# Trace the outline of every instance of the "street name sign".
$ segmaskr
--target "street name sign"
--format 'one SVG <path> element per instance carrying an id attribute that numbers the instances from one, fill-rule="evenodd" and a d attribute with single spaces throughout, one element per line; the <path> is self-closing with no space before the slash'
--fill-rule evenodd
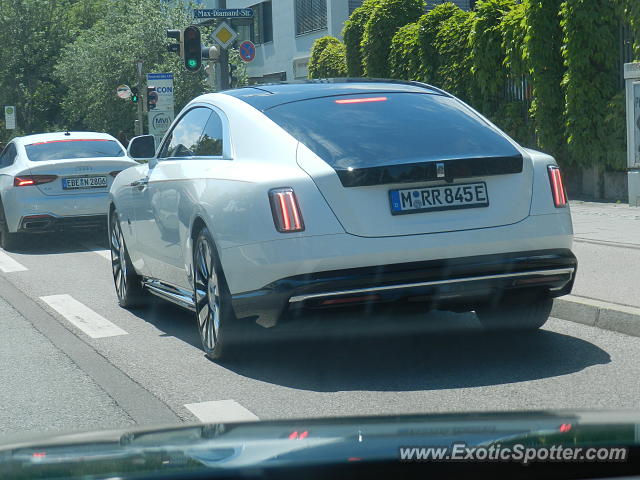
<path id="1" fill-rule="evenodd" d="M 193 10 L 194 18 L 205 18 L 203 19 L 212 18 L 252 18 L 254 15 L 252 8 L 236 8 L 234 9 L 197 9 Z"/>

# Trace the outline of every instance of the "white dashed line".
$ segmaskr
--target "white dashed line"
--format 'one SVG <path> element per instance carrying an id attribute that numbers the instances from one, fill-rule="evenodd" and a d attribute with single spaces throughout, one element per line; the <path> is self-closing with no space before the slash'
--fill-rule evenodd
<path id="1" fill-rule="evenodd" d="M 19 263 L 6 253 L 0 251 L 0 269 L 5 273 L 17 272 L 21 271 L 25 271 L 29 270 L 26 267 Z"/>
<path id="2" fill-rule="evenodd" d="M 81 330 L 87 335 L 92 338 L 101 338 L 129 334 L 127 332 L 95 312 L 71 296 L 66 294 L 39 297 L 72 324 Z"/>
<path id="3" fill-rule="evenodd" d="M 204 423 L 220 423 L 239 422 L 256 421 L 260 420 L 257 416 L 237 402 L 233 400 L 220 400 L 218 401 L 210 401 L 198 403 L 186 404 L 185 407 L 193 413 L 198 419 Z"/>
<path id="4" fill-rule="evenodd" d="M 88 250 L 110 261 L 111 261 L 111 254 L 110 250 L 101 248 L 100 246 L 93 245 L 85 243 L 82 243 L 83 248 L 84 247 Z"/>

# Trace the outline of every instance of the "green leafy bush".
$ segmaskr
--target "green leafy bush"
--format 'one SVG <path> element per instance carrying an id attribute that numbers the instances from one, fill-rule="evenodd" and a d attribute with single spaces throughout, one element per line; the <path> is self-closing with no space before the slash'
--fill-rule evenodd
<path id="1" fill-rule="evenodd" d="M 422 16 L 419 21 L 419 41 L 422 52 L 422 58 L 421 60 L 423 77 L 421 78 L 424 82 L 440 86 L 443 80 L 439 76 L 438 72 L 440 67 L 440 57 L 436 45 L 436 36 L 443 22 L 462 10 L 459 7 L 449 1 L 438 5 L 427 14 Z"/>
<path id="2" fill-rule="evenodd" d="M 442 23 L 436 35 L 434 42 L 439 58 L 438 76 L 441 80 L 442 88 L 457 96 L 463 100 L 468 101 L 475 89 L 471 69 L 471 51 L 470 36 L 475 20 L 475 13 L 459 10 Z"/>
<path id="3" fill-rule="evenodd" d="M 393 37 L 389 57 L 390 78 L 409 80 L 421 80 L 424 75 L 422 71 L 421 52 L 421 46 L 419 40 L 419 36 L 420 26 L 418 22 L 414 22 L 400 28 Z"/>
<path id="4" fill-rule="evenodd" d="M 640 61 L 640 1 L 636 0 L 624 0 L 624 18 L 627 19 L 631 26 L 634 36 L 634 56 L 635 60 Z"/>
<path id="5" fill-rule="evenodd" d="M 561 24 L 564 34 L 563 54 L 567 70 L 563 79 L 566 95 L 565 106 L 569 153 L 573 162 L 582 165 L 589 165 L 595 162 L 610 163 L 608 151 L 621 149 L 612 138 L 606 120 L 612 100 L 619 90 L 618 40 L 620 11 L 615 0 L 565 0 L 561 8 Z"/>
<path id="6" fill-rule="evenodd" d="M 425 7 L 424 0 L 381 0 L 374 8 L 365 26 L 362 44 L 364 71 L 366 76 L 384 78 L 390 76 L 389 55 L 392 39 L 398 29 L 409 23 L 417 21 L 423 13 Z"/>
<path id="7" fill-rule="evenodd" d="M 347 68 L 345 56 L 345 47 L 339 40 L 333 37 L 327 36 L 318 39 L 314 42 L 309 63 L 309 70 L 308 74 L 309 78 L 324 78 L 345 77 L 347 74 Z"/>
<path id="8" fill-rule="evenodd" d="M 475 102 L 476 106 L 484 113 L 490 115 L 494 113 L 499 109 L 502 91 L 507 77 L 504 72 L 505 52 L 503 48 L 503 38 L 501 30 L 501 22 L 506 13 L 514 7 L 516 0 L 480 0 L 476 5 L 476 19 L 471 35 L 471 48 L 472 68 L 479 95 Z"/>
<path id="9" fill-rule="evenodd" d="M 564 117 L 564 110 L 565 100 L 562 80 L 566 70 L 561 51 L 563 47 L 563 35 L 559 16 L 562 0 L 527 0 L 525 47 L 533 88 L 533 100 L 530 111 L 533 118 L 539 146 L 544 150 L 554 155 L 559 162 L 564 162 L 566 158 L 566 133 Z"/>
<path id="10" fill-rule="evenodd" d="M 355 9 L 349 18 L 346 22 L 342 33 L 345 45 L 348 76 L 353 77 L 361 77 L 364 73 L 361 44 L 366 24 L 374 8 L 381 0 L 364 0 L 363 4 L 359 7 Z"/>

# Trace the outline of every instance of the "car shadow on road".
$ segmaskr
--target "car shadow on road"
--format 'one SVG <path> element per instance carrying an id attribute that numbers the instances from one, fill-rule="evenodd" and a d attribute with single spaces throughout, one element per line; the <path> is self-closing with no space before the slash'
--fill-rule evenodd
<path id="1" fill-rule="evenodd" d="M 434 312 L 427 314 L 417 311 L 406 313 L 390 310 L 356 318 L 356 313 L 324 311 L 325 315 L 311 314 L 304 328 L 279 340 L 283 333 L 275 329 L 262 335 L 264 341 L 244 348 L 238 358 L 220 363 L 225 367 L 241 375 L 265 382 L 298 389 L 321 392 L 348 391 L 395 391 L 434 390 L 483 386 L 522 382 L 570 374 L 598 364 L 605 364 L 611 361 L 608 353 L 592 343 L 574 337 L 545 330 L 531 332 L 490 334 L 482 331 L 474 314 L 456 314 L 448 312 Z"/>
<path id="2" fill-rule="evenodd" d="M 87 231 L 71 231 L 48 233 L 25 235 L 21 238 L 20 245 L 16 248 L 11 250 L 11 253 L 26 255 L 43 255 L 81 252 L 98 249 L 109 249 L 107 234 L 106 231 L 89 232 Z"/>

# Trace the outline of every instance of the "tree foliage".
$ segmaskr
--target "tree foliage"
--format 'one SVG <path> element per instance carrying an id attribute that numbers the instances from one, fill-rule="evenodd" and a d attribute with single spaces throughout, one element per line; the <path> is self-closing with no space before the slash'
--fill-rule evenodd
<path id="1" fill-rule="evenodd" d="M 620 149 L 619 140 L 615 142 L 611 135 L 611 125 L 606 119 L 613 97 L 619 92 L 618 38 L 619 18 L 616 14 L 619 5 L 613 0 L 564 0 L 561 10 L 564 39 L 563 55 L 567 69 L 563 79 L 565 90 L 565 107 L 567 138 L 571 159 L 580 165 L 588 165 L 595 161 L 608 163 L 608 152 L 613 149 Z"/>
<path id="2" fill-rule="evenodd" d="M 460 8 L 451 2 L 447 2 L 438 5 L 425 15 L 420 18 L 419 23 L 420 27 L 419 38 L 420 47 L 422 51 L 421 58 L 423 81 L 431 84 L 440 86 L 442 83 L 442 79 L 439 75 L 439 71 L 441 63 L 440 56 L 436 44 L 436 37 L 443 23 L 457 13 L 461 11 Z"/>
<path id="3" fill-rule="evenodd" d="M 422 69 L 423 65 L 421 61 L 421 57 L 422 53 L 419 38 L 420 26 L 418 22 L 414 22 L 402 27 L 397 31 L 392 40 L 389 56 L 389 69 L 391 78 L 408 80 L 421 80 L 424 76 Z"/>
<path id="4" fill-rule="evenodd" d="M 543 149 L 553 154 L 560 160 L 564 160 L 566 156 L 566 132 L 564 122 L 564 107 L 565 101 L 562 80 L 566 69 L 561 52 L 563 45 L 563 34 L 560 22 L 560 9 L 562 0 L 527 0 L 525 25 L 526 23 L 525 49 L 533 87 L 533 99 L 531 110 L 539 145 Z"/>
<path id="5" fill-rule="evenodd" d="M 169 28 L 184 28 L 189 22 L 186 10 L 166 3 L 159 4 L 153 0 L 114 0 L 104 16 L 89 30 L 81 31 L 74 42 L 64 49 L 55 68 L 55 74 L 66 92 L 62 101 L 62 109 L 64 113 L 64 125 L 69 128 L 86 128 L 94 130 L 116 132 L 123 130 L 131 135 L 137 107 L 132 103 L 115 97 L 115 87 L 121 84 L 133 85 L 138 81 L 134 62 L 138 59 L 144 60 L 144 72 L 174 72 L 174 80 L 176 109 L 180 109 L 189 100 L 206 90 L 205 73 L 192 74 L 185 71 L 177 55 L 167 52 L 165 30 Z"/>
<path id="6" fill-rule="evenodd" d="M 449 18 L 442 22 L 441 26 L 436 35 L 434 42 L 439 58 L 438 76 L 441 80 L 442 88 L 468 102 L 475 88 L 471 71 L 472 62 L 470 37 L 475 21 L 475 13 L 459 10 Z"/>
<path id="7" fill-rule="evenodd" d="M 501 29 L 502 19 L 515 6 L 515 0 L 480 0 L 476 5 L 476 19 L 471 35 L 471 46 L 472 68 L 479 95 L 476 101 L 477 106 L 484 112 L 490 115 L 496 112 L 499 107 L 500 96 L 504 86 L 506 76 L 500 73 L 503 69 L 505 61 L 505 52 L 503 46 L 503 38 Z"/>
<path id="8" fill-rule="evenodd" d="M 363 4 L 354 11 L 346 22 L 342 33 L 344 41 L 346 54 L 346 59 L 348 76 L 353 77 L 361 77 L 364 73 L 361 44 L 364 33 L 365 27 L 374 8 L 381 0 L 364 0 Z"/>
<path id="9" fill-rule="evenodd" d="M 347 66 L 345 56 L 345 47 L 336 37 L 326 36 L 320 38 L 315 41 L 312 47 L 308 70 L 308 74 L 309 78 L 328 78 L 345 77 L 347 73 Z"/>
<path id="10" fill-rule="evenodd" d="M 364 71 L 366 76 L 384 78 L 389 76 L 389 55 L 392 39 L 398 29 L 407 24 L 417 21 L 423 13 L 425 7 L 424 0 L 381 0 L 374 8 L 366 24 L 362 41 Z"/>
<path id="11" fill-rule="evenodd" d="M 634 38 L 634 42 L 633 46 L 634 50 L 634 58 L 636 61 L 640 61 L 640 2 L 637 0 L 622 0 L 622 6 L 624 10 L 624 18 L 628 20 L 632 30 Z"/>

